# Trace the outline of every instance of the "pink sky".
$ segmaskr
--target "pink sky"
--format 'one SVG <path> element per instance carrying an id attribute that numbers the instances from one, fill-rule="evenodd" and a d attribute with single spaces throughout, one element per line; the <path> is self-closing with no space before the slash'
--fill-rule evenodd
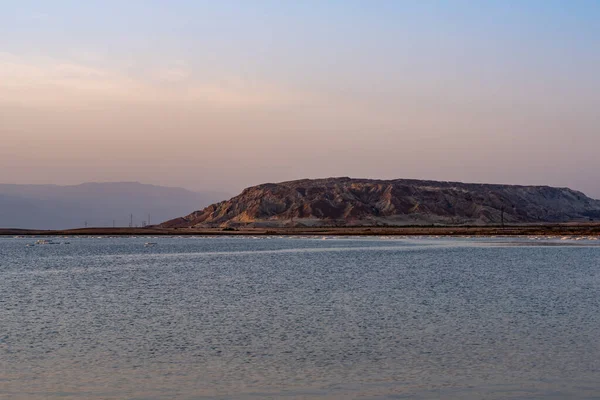
<path id="1" fill-rule="evenodd" d="M 388 9 L 357 9 L 358 5 L 323 5 L 322 13 L 331 12 L 330 21 L 313 11 L 263 5 L 264 15 L 238 4 L 230 9 L 201 10 L 190 2 L 175 2 L 168 11 L 148 8 L 141 17 L 131 5 L 120 18 L 101 10 L 46 8 L 33 2 L 39 8 L 0 11 L 0 102 L 0 183 L 74 183 L 89 181 L 135 181 L 196 189 L 236 191 L 261 182 L 333 176 L 425 179 L 568 186 L 600 198 L 599 165 L 600 50 L 598 28 L 583 15 L 553 10 L 543 14 L 526 7 L 516 11 L 506 9 L 472 10 L 400 8 L 388 3 Z M 89 21 L 89 25 L 65 23 L 65 15 Z M 163 24 L 151 24 L 148 20 L 161 17 Z M 114 24 L 110 33 L 102 22 Z M 128 16 L 130 25 L 118 23 Z"/>

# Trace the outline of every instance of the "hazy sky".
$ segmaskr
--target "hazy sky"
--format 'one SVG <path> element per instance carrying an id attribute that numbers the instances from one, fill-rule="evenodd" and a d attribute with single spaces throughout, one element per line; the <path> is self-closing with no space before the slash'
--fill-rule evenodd
<path id="1" fill-rule="evenodd" d="M 600 0 L 436 1 L 324 1 L 198 1 L 194 0 L 60 1 L 0 0 L 0 183 L 72 183 L 122 180 L 234 192 L 257 183 L 326 176 L 407 178 L 569 186 L 600 198 Z"/>

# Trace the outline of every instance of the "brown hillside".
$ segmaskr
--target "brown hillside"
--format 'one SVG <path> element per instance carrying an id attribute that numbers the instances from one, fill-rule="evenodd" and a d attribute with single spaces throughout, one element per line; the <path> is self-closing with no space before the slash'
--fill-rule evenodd
<path id="1" fill-rule="evenodd" d="M 217 203 L 184 217 L 162 223 L 162 227 L 230 227 L 241 226 L 264 227 L 302 226 L 414 225 L 447 224 L 470 224 L 481 225 L 502 223 L 502 214 L 506 224 L 584 221 L 600 217 L 600 201 L 589 198 L 580 192 L 565 188 L 556 188 L 545 186 L 528 186 L 485 184 L 472 184 L 404 179 L 382 180 L 339 178 L 329 178 L 263 184 L 245 189 L 241 194 L 227 201 Z"/>

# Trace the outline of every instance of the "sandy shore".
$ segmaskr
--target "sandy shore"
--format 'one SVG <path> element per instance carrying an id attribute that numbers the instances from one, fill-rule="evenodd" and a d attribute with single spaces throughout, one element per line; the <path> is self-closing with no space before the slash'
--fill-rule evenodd
<path id="1" fill-rule="evenodd" d="M 170 236 L 193 235 L 319 235 L 358 236 L 465 236 L 529 236 L 533 235 L 558 236 L 600 236 L 600 224 L 562 224 L 558 225 L 536 225 L 503 227 L 495 226 L 460 226 L 418 227 L 330 227 L 308 228 L 248 228 L 233 230 L 218 228 L 194 229 L 186 228 L 172 229 L 152 227 L 142 228 L 93 228 L 62 230 L 34 230 L 12 229 L 0 229 L 0 235 L 7 236 L 67 236 L 80 235 L 107 236 L 130 235 L 163 235 Z"/>

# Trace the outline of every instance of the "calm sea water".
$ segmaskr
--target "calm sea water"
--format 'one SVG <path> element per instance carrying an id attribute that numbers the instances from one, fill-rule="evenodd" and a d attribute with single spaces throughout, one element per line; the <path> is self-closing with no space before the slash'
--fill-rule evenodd
<path id="1" fill-rule="evenodd" d="M 53 239 L 71 244 L 27 246 L 35 239 L 0 238 L 0 398 L 5 399 L 384 399 L 478 399 L 600 399 L 600 248 L 592 241 L 501 239 L 283 238 L 220 238 L 87 238 Z M 143 245 L 149 241 L 158 243 L 151 248 Z"/>

